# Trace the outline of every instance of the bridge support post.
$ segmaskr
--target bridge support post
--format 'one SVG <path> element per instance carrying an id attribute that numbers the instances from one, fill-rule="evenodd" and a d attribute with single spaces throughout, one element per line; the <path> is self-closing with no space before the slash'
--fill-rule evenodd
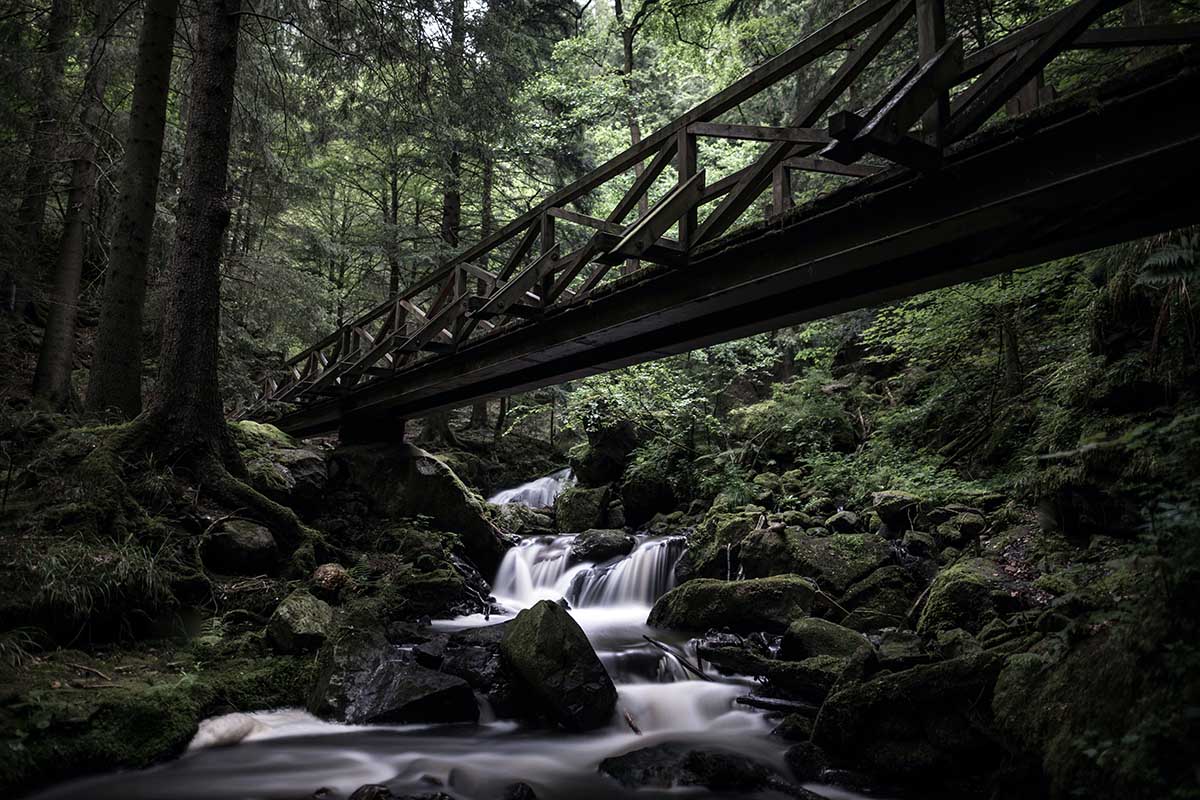
<path id="1" fill-rule="evenodd" d="M 926 64 L 946 44 L 945 11 L 944 0 L 917 0 L 916 6 L 919 58 L 921 64 Z M 941 91 L 937 100 L 922 117 L 922 132 L 927 143 L 939 149 L 942 144 L 942 130 L 949 113 L 949 92 Z"/>
<path id="2" fill-rule="evenodd" d="M 338 430 L 339 444 L 403 443 L 406 429 L 406 422 L 404 418 L 383 414 L 373 414 L 359 415 L 351 414 L 342 418 Z"/>

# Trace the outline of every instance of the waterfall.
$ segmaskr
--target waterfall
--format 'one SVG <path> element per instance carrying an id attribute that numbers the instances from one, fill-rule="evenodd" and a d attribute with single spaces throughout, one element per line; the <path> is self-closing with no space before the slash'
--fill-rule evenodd
<path id="1" fill-rule="evenodd" d="M 552 506 L 560 492 L 572 483 L 574 479 L 569 468 L 565 468 L 514 488 L 501 491 L 489 498 L 488 502 L 499 505 L 513 503 L 535 508 L 544 508 Z"/>

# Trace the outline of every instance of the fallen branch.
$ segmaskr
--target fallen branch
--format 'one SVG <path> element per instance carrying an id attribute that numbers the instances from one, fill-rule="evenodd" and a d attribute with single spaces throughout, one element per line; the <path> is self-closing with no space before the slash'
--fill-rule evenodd
<path id="1" fill-rule="evenodd" d="M 713 680 L 703 672 L 699 667 L 692 664 L 687 659 L 671 650 L 669 647 L 647 635 L 643 635 L 643 638 L 652 645 L 678 660 L 683 667 L 705 681 Z"/>
<path id="2" fill-rule="evenodd" d="M 98 676 L 106 681 L 112 682 L 113 679 L 108 675 L 98 669 L 84 665 L 69 662 L 65 662 L 67 666 L 83 671 L 89 672 Z"/>
<path id="3" fill-rule="evenodd" d="M 632 716 L 628 710 L 623 710 L 623 716 L 627 724 L 634 733 L 640 736 L 642 733 L 640 729 L 633 720 Z"/>

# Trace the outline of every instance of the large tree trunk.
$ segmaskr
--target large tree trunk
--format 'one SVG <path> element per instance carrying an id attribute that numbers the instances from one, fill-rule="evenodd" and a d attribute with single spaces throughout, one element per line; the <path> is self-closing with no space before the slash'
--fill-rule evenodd
<path id="1" fill-rule="evenodd" d="M 493 192 L 494 180 L 494 161 L 490 153 L 485 153 L 482 160 L 483 173 L 482 178 L 480 240 L 486 239 L 493 231 L 495 222 L 494 217 Z M 474 429 L 485 429 L 489 427 L 488 413 L 488 403 L 486 399 L 480 399 L 472 405 L 469 428 Z M 476 286 L 480 295 L 485 293 L 487 289 L 486 285 L 481 278 Z"/>
<path id="2" fill-rule="evenodd" d="M 641 142 L 641 137 L 636 88 L 633 77 L 635 67 L 634 54 L 634 46 L 637 30 L 632 24 L 626 21 L 622 0 L 614 0 L 614 14 L 621 28 L 622 50 L 622 75 L 627 97 L 627 120 L 631 146 Z M 620 274 L 629 274 L 637 270 L 640 262 L 636 259 L 628 259 L 621 267 Z M 638 200 L 638 215 L 643 218 L 648 212 L 648 195 L 644 193 Z M 644 170 L 644 165 L 640 161 L 634 166 L 635 176 L 640 177 Z"/>
<path id="3" fill-rule="evenodd" d="M 37 118 L 33 126 L 29 160 L 25 175 L 22 200 L 17 219 L 17 227 L 29 261 L 38 248 L 53 172 L 52 167 L 56 148 L 63 79 L 68 53 L 65 45 L 71 29 L 71 0 L 52 0 L 46 32 L 46 49 L 40 65 L 38 83 Z M 30 282 L 35 276 L 34 270 L 30 267 L 23 270 L 25 280 Z"/>
<path id="4" fill-rule="evenodd" d="M 67 406 L 72 392 L 70 379 L 74 358 L 74 345 L 78 303 L 88 224 L 95 199 L 97 139 L 104 109 L 103 98 L 110 70 L 110 60 L 106 55 L 110 24 L 111 0 L 102 0 L 96 8 L 96 33 L 84 88 L 80 139 L 73 162 L 72 178 L 47 322 L 34 376 L 33 393 L 39 402 L 57 408 Z"/>
<path id="5" fill-rule="evenodd" d="M 129 125 L 125 169 L 122 177 L 109 266 L 105 283 L 96 353 L 92 365 L 87 398 L 87 409 L 96 415 L 113 408 L 129 419 L 141 412 L 141 336 L 147 260 L 153 229 L 169 87 L 178 0 L 147 0 L 138 48 L 138 61 Z"/>
<path id="6" fill-rule="evenodd" d="M 181 180 L 182 185 L 165 312 L 158 381 L 148 416 L 171 432 L 173 452 L 180 455 L 228 454 L 228 437 L 218 383 L 218 356 L 220 297 L 219 264 L 224 232 L 230 217 L 226 194 L 231 122 L 236 71 L 241 0 L 204 0 L 197 36 L 197 52 L 192 66 L 191 101 Z"/>

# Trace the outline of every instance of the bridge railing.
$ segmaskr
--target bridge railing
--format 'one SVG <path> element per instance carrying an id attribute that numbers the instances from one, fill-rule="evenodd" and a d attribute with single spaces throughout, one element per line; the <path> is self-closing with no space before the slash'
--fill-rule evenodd
<path id="1" fill-rule="evenodd" d="M 697 248 L 719 239 L 769 189 L 771 214 L 781 214 L 792 205 L 791 173 L 809 172 L 860 178 L 888 169 L 937 171 L 946 148 L 972 134 L 1004 107 L 1011 114 L 1024 113 L 1054 94 L 1040 83 L 1043 68 L 1065 50 L 1183 44 L 1200 40 L 1200 24 L 1087 29 L 1127 0 L 1080 0 L 985 47 L 965 55 L 961 36 L 947 37 L 942 0 L 865 0 L 583 177 L 565 187 L 449 261 L 431 275 L 371 309 L 285 362 L 283 377 L 266 376 L 261 383 L 261 402 L 313 402 L 348 393 L 364 382 L 393 375 L 427 354 L 449 354 L 508 320 L 534 320 L 554 309 L 584 303 L 615 266 L 629 272 L 643 261 L 684 269 Z M 849 42 L 853 48 L 784 127 L 717 122 L 725 113 Z M 831 111 L 890 42 L 915 22 L 918 53 L 865 112 Z M 711 183 L 698 163 L 697 140 L 702 137 L 761 141 L 769 146 L 747 166 Z M 566 207 L 633 169 L 632 184 L 605 217 L 590 216 Z M 567 221 L 590 232 L 583 244 L 565 253 L 556 235 L 556 222 Z M 669 166 L 675 166 L 676 184 L 651 205 L 648 193 Z"/>

